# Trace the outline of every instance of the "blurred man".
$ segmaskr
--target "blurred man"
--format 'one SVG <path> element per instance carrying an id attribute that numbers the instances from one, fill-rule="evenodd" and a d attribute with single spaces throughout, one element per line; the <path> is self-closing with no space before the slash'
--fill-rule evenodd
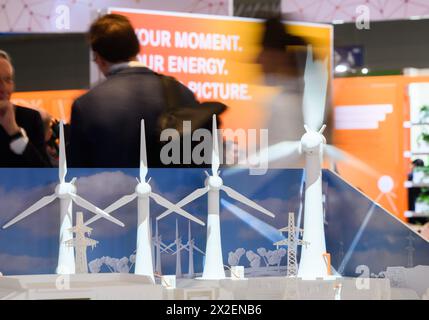
<path id="1" fill-rule="evenodd" d="M 160 116 L 166 108 L 166 90 L 161 79 L 167 78 L 176 92 L 174 101 L 178 106 L 190 106 L 198 104 L 192 92 L 174 79 L 157 74 L 137 61 L 137 56 L 140 50 L 139 43 L 133 27 L 126 17 L 114 14 L 108 14 L 97 19 L 91 26 L 89 32 L 89 39 L 95 62 L 100 70 L 107 78 L 106 80 L 75 101 L 72 108 L 71 129 L 70 164 L 75 167 L 139 167 L 140 137 L 140 120 L 145 119 L 147 150 L 147 158 L 149 166 L 162 166 L 160 159 L 160 154 L 158 122 Z"/>
<path id="2" fill-rule="evenodd" d="M 0 50 L 0 167 L 47 167 L 49 164 L 45 151 L 44 132 L 42 120 L 39 112 L 23 107 L 13 105 L 10 100 L 14 89 L 14 70 L 9 55 L 5 52 Z"/>
<path id="3" fill-rule="evenodd" d="M 265 85 L 277 88 L 277 93 L 269 96 L 264 106 L 265 121 L 262 125 L 262 128 L 268 129 L 268 143 L 270 146 L 285 141 L 299 141 L 305 132 L 304 126 L 303 107 L 304 74 L 307 50 L 307 44 L 305 39 L 292 35 L 280 18 L 276 17 L 265 20 L 261 41 L 261 50 L 256 61 L 260 65 Z M 302 163 L 292 163 L 288 160 L 282 158 L 277 161 L 269 163 L 271 168 L 283 168 L 293 166 L 299 167 L 303 165 Z"/>

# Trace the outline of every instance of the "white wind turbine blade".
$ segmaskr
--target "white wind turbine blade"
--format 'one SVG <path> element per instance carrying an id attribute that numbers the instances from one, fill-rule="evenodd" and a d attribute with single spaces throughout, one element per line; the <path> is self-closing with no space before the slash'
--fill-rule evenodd
<path id="1" fill-rule="evenodd" d="M 208 191 L 208 187 L 204 187 L 204 188 L 197 189 L 177 203 L 176 206 L 180 208 L 191 202 L 207 193 Z M 175 210 L 167 210 L 156 218 L 158 221 L 164 218 L 170 214 Z"/>
<path id="2" fill-rule="evenodd" d="M 161 253 L 162 253 L 166 252 L 171 254 L 171 253 L 175 252 L 170 248 L 171 247 L 164 244 L 161 244 L 164 246 L 161 246 Z"/>
<path id="3" fill-rule="evenodd" d="M 167 245 L 162 241 L 162 237 L 160 235 L 159 237 L 159 241 L 158 241 L 160 245 L 160 248 L 163 249 L 167 247 Z"/>
<path id="4" fill-rule="evenodd" d="M 267 165 L 275 162 L 279 160 L 282 160 L 291 165 L 297 164 L 302 156 L 299 151 L 300 145 L 300 141 L 285 141 L 274 145 L 270 146 L 259 151 L 259 152 L 252 155 L 248 157 L 248 162 L 250 166 L 256 166 L 261 167 L 260 164 L 265 162 Z"/>
<path id="5" fill-rule="evenodd" d="M 140 182 L 145 182 L 146 177 L 148 172 L 147 161 L 145 132 L 145 126 L 144 119 L 142 119 L 141 122 L 141 138 L 140 143 L 141 141 L 140 152 L 140 173 L 139 171 L 140 178 Z"/>
<path id="6" fill-rule="evenodd" d="M 205 226 L 204 222 L 188 213 L 177 205 L 176 205 L 159 195 L 151 192 L 150 197 L 160 205 L 165 207 L 166 208 L 175 212 L 182 216 L 199 224 L 203 226 Z"/>
<path id="7" fill-rule="evenodd" d="M 218 137 L 216 115 L 213 115 L 212 128 L 213 144 L 212 149 L 213 147 L 212 154 L 212 175 L 214 176 L 218 176 L 218 172 L 220 164 L 219 154 Z"/>
<path id="8" fill-rule="evenodd" d="M 47 205 L 53 201 L 57 198 L 57 194 L 46 196 L 39 200 L 34 204 L 2 227 L 5 229 L 16 223 L 21 220 L 27 217 L 36 211 Z"/>
<path id="9" fill-rule="evenodd" d="M 186 245 L 183 245 L 183 249 L 188 252 L 190 252 L 190 249 L 188 244 L 184 244 Z"/>
<path id="10" fill-rule="evenodd" d="M 111 216 L 107 213 L 102 210 L 76 194 L 72 194 L 71 196 L 74 202 L 78 205 L 96 214 L 101 216 L 106 219 L 122 227 L 124 227 L 123 223 L 117 219 Z"/>
<path id="11" fill-rule="evenodd" d="M 134 194 L 124 196 L 111 205 L 105 209 L 103 211 L 109 214 L 110 213 L 127 204 L 133 200 L 138 196 L 134 193 Z M 85 222 L 85 225 L 88 225 L 102 218 L 102 216 L 98 215 L 96 215 Z"/>
<path id="12" fill-rule="evenodd" d="M 164 248 L 163 252 L 167 251 L 168 250 L 172 251 L 170 252 L 175 252 L 170 248 L 176 245 L 176 242 L 175 241 L 169 245 L 165 248 Z"/>
<path id="13" fill-rule="evenodd" d="M 179 244 L 178 248 L 177 246 L 176 249 L 172 255 L 176 255 L 177 251 L 178 252 L 180 253 L 182 250 L 186 249 L 184 245 L 180 243 Z M 177 240 L 181 241 L 181 237 Z"/>
<path id="14" fill-rule="evenodd" d="M 238 201 L 267 215 L 275 219 L 275 215 L 266 209 L 259 205 L 253 201 L 247 198 L 243 195 L 239 193 L 231 188 L 224 185 L 220 189 L 227 193 L 230 197 Z"/>
<path id="15" fill-rule="evenodd" d="M 172 255 L 176 255 L 178 251 L 179 253 L 184 249 L 185 249 L 181 244 L 179 251 L 176 250 Z"/>
<path id="16" fill-rule="evenodd" d="M 103 210 L 107 213 L 110 213 L 125 205 L 134 200 L 137 196 L 137 194 L 136 193 L 132 193 L 134 194 L 124 196 L 118 200 L 114 203 L 109 206 L 105 209 Z"/>
<path id="17" fill-rule="evenodd" d="M 314 131 L 318 131 L 322 125 L 324 120 L 327 90 L 328 78 L 328 60 L 326 59 L 323 61 L 317 60 L 313 60 L 313 51 L 312 46 L 308 46 L 307 57 L 304 78 L 305 87 L 304 85 L 303 104 L 303 113 L 304 123 Z"/>
<path id="18" fill-rule="evenodd" d="M 59 150 L 60 148 L 59 159 L 59 179 L 60 183 L 64 183 L 67 172 L 67 165 L 65 148 L 64 127 L 63 121 L 61 119 L 60 124 L 60 143 Z"/>
<path id="19" fill-rule="evenodd" d="M 330 145 L 324 145 L 324 150 L 326 155 L 331 159 L 335 161 L 339 161 L 371 176 L 378 179 L 382 175 L 362 161 L 350 154 L 334 146 Z"/>
<path id="20" fill-rule="evenodd" d="M 205 253 L 194 244 L 193 247 L 193 249 L 197 251 L 203 255 L 205 255 Z"/>

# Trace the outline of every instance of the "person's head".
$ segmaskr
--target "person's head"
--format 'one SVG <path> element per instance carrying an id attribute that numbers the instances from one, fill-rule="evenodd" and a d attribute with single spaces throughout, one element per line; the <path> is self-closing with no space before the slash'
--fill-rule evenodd
<path id="1" fill-rule="evenodd" d="M 135 60 L 139 50 L 139 42 L 133 27 L 128 19 L 122 15 L 114 14 L 108 14 L 99 18 L 92 23 L 90 27 L 88 36 L 90 45 L 94 55 L 94 60 L 97 64 L 101 72 L 105 75 L 109 72 L 109 68 L 113 64 Z"/>
<path id="2" fill-rule="evenodd" d="M 48 142 L 51 138 L 53 133 L 52 128 L 52 123 L 54 122 L 54 118 L 45 110 L 41 108 L 36 108 L 40 115 L 43 123 L 45 138 L 45 142 Z"/>
<path id="3" fill-rule="evenodd" d="M 417 159 L 413 161 L 412 164 L 413 167 L 424 167 L 424 161 L 420 159 Z"/>
<path id="4" fill-rule="evenodd" d="M 0 49 L 0 100 L 10 100 L 12 94 L 14 90 L 14 70 L 11 61 L 10 56 L 4 51 Z"/>
<path id="5" fill-rule="evenodd" d="M 301 76 L 305 65 L 299 59 L 302 54 L 306 52 L 306 41 L 302 38 L 290 34 L 285 25 L 279 17 L 267 19 L 264 24 L 264 30 L 261 43 L 262 49 L 256 61 L 261 65 L 263 73 L 270 75 L 276 74 L 282 76 L 290 76 L 294 77 Z"/>

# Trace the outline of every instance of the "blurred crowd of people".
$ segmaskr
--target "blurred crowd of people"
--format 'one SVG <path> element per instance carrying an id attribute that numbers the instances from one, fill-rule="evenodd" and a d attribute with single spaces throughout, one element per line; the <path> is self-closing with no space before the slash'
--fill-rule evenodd
<path id="1" fill-rule="evenodd" d="M 138 148 L 140 137 L 140 120 L 145 119 L 147 147 L 150 150 L 148 164 L 155 167 L 163 166 L 160 160 L 159 124 L 171 102 L 167 101 L 170 91 L 174 92 L 173 108 L 195 108 L 195 113 L 204 127 L 211 130 L 211 115 L 223 113 L 226 108 L 211 104 L 212 114 L 202 112 L 203 108 L 189 89 L 175 79 L 154 72 L 138 61 L 137 56 L 140 50 L 139 42 L 130 21 L 124 16 L 113 14 L 107 14 L 95 20 L 89 29 L 88 39 L 92 52 L 93 60 L 106 79 L 76 100 L 73 105 L 70 125 L 66 125 L 66 135 L 68 154 L 68 165 L 76 167 L 139 167 L 139 152 Z M 305 64 L 307 43 L 303 38 L 291 35 L 279 17 L 267 19 L 265 23 L 265 30 L 261 39 L 262 49 L 255 62 L 261 66 L 266 84 L 280 88 L 280 93 L 271 100 L 266 107 L 267 121 L 261 126 L 269 130 L 269 145 L 287 140 L 298 141 L 304 132 L 302 109 L 303 79 Z M 14 89 L 14 70 L 11 58 L 2 50 L 0 56 L 0 155 L 0 167 L 46 167 L 58 165 L 59 122 L 43 110 L 36 111 L 13 105 L 10 99 Z M 206 122 L 200 120 L 206 116 Z"/>
<path id="2" fill-rule="evenodd" d="M 194 130 L 202 127 L 211 130 L 212 115 L 223 113 L 227 107 L 221 103 L 204 104 L 197 101 L 192 91 L 174 78 L 155 73 L 137 60 L 140 46 L 133 27 L 126 17 L 114 14 L 107 14 L 93 22 L 88 33 L 88 38 L 94 61 L 106 79 L 73 102 L 71 120 L 66 129 L 66 135 L 68 154 L 68 165 L 74 167 L 138 167 L 140 155 L 140 133 L 141 119 L 145 119 L 146 145 L 148 151 L 148 165 L 154 167 L 162 166 L 160 159 L 160 129 L 163 125 L 174 122 L 174 117 L 192 120 L 199 125 Z M 6 52 L 0 51 L 0 167 L 49 167 L 58 165 L 58 121 L 45 112 L 30 109 L 15 105 L 11 101 L 11 96 L 14 90 L 14 70 L 11 58 Z M 171 111 L 180 109 L 185 112 L 185 116 L 179 112 Z"/>

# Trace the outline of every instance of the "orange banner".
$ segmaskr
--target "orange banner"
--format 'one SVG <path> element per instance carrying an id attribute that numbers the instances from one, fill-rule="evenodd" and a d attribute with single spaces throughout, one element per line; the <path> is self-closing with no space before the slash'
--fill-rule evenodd
<path id="1" fill-rule="evenodd" d="M 354 155 L 376 171 L 376 174 L 370 173 L 366 174 L 349 166 L 339 166 L 339 172 L 345 179 L 399 218 L 405 220 L 404 213 L 407 209 L 407 190 L 404 185 L 411 168 L 409 158 L 405 158 L 404 152 L 410 150 L 410 130 L 404 127 L 404 122 L 410 120 L 408 95 L 406 90 L 411 82 L 429 82 L 429 77 L 381 76 L 383 77 L 363 77 L 335 79 L 334 84 L 334 122 L 333 141 L 336 146 Z"/>
<path id="2" fill-rule="evenodd" d="M 72 104 L 75 99 L 86 92 L 85 90 L 59 90 L 57 91 L 45 91 L 23 92 L 17 92 L 12 95 L 12 101 L 14 104 L 39 110 L 44 110 L 56 119 L 65 121 L 67 123 L 70 121 Z"/>
<path id="3" fill-rule="evenodd" d="M 151 11 L 115 8 L 110 8 L 109 12 L 127 16 L 133 24 L 141 46 L 139 60 L 155 71 L 173 76 L 190 88 L 200 100 L 213 100 L 222 101 L 230 107 L 228 112 L 221 118 L 226 128 L 257 128 L 265 116 L 263 106 L 266 99 L 272 97 L 272 90 L 262 85 L 262 75 L 260 66 L 256 63 L 257 57 L 261 49 L 261 44 L 263 25 L 261 20 L 241 18 Z M 332 57 L 332 26 L 300 23 L 290 23 L 290 33 L 304 37 L 312 44 L 317 55 Z"/>

